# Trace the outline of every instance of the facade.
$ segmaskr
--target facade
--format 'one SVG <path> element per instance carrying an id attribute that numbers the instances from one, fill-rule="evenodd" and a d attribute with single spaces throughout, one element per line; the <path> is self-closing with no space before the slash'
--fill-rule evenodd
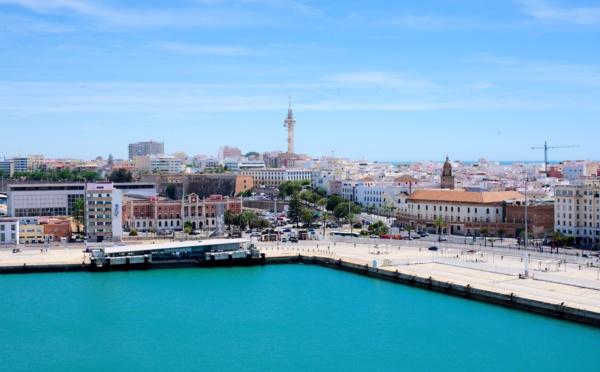
<path id="1" fill-rule="evenodd" d="M 0 161 L 0 171 L 3 171 L 4 175 L 7 176 L 12 177 L 13 174 L 15 170 L 14 165 L 14 161 L 11 159 L 6 159 L 8 160 Z"/>
<path id="2" fill-rule="evenodd" d="M 152 165 L 151 161 L 150 156 L 146 155 L 147 156 L 134 156 L 132 159 L 132 163 L 134 168 L 140 173 L 148 173 L 152 171 Z"/>
<path id="3" fill-rule="evenodd" d="M 563 166 L 563 177 L 567 179 L 573 180 L 582 177 L 596 176 L 599 168 L 598 166 L 598 162 L 591 162 L 580 161 L 576 162 L 568 163 Z"/>
<path id="4" fill-rule="evenodd" d="M 266 169 L 264 162 L 261 160 L 250 160 L 247 158 L 243 157 L 241 158 L 230 158 L 225 160 L 225 165 L 228 170 L 234 173 L 239 173 L 241 170 Z"/>
<path id="5" fill-rule="evenodd" d="M 41 224 L 19 225 L 19 243 L 22 244 L 45 243 L 44 232 L 44 228 Z"/>
<path id="6" fill-rule="evenodd" d="M 271 169 L 257 170 L 243 170 L 239 173 L 242 175 L 248 175 L 253 177 L 254 183 L 256 185 L 263 185 L 267 187 L 278 187 L 283 182 L 288 181 L 311 180 L 312 174 L 312 170 L 300 169 L 269 168 Z"/>
<path id="7" fill-rule="evenodd" d="M 108 182 L 99 182 L 95 183 L 86 183 L 85 202 L 85 223 L 88 242 L 120 241 L 122 237 L 122 219 L 121 215 L 122 195 L 121 190 L 116 189 L 112 183 Z"/>
<path id="8" fill-rule="evenodd" d="M 129 160 L 132 160 L 135 156 L 139 156 L 154 155 L 164 154 L 164 142 L 158 142 L 150 140 L 152 141 L 132 143 L 128 145 Z"/>
<path id="9" fill-rule="evenodd" d="M 11 184 L 7 185 L 7 193 L 8 197 L 7 206 L 7 212 L 9 217 L 38 217 L 61 216 L 71 216 L 74 202 L 78 199 L 84 199 L 85 195 L 85 183 L 67 183 L 58 182 L 54 183 L 37 183 Z M 120 191 L 127 192 L 152 193 L 156 194 L 156 186 L 152 183 L 117 183 L 113 186 Z"/>
<path id="10" fill-rule="evenodd" d="M 28 157 L 26 156 L 18 156 L 13 158 L 14 168 L 14 172 L 27 172 L 29 171 L 28 166 Z"/>
<path id="11" fill-rule="evenodd" d="M 554 217 L 555 221 L 555 230 L 561 232 L 565 235 L 574 235 L 580 243 L 598 244 L 600 241 L 600 179 L 595 178 L 583 181 L 581 185 L 557 185 L 555 188 L 555 213 Z"/>
<path id="12" fill-rule="evenodd" d="M 15 218 L 0 218 L 0 246 L 5 245 L 17 245 L 19 241 L 19 220 Z"/>
<path id="13" fill-rule="evenodd" d="M 135 229 L 143 232 L 153 228 L 157 231 L 174 230 L 182 230 L 186 221 L 190 221 L 193 229 L 218 229 L 221 221 L 224 225 L 224 211 L 231 210 L 238 215 L 242 210 L 242 199 L 224 197 L 220 195 L 212 195 L 206 199 L 202 199 L 192 192 L 184 201 L 155 197 L 149 197 L 145 199 L 128 201 L 124 207 L 124 225 L 126 229 Z"/>
<path id="14" fill-rule="evenodd" d="M 182 166 L 181 159 L 173 156 L 167 155 L 158 155 L 156 156 L 150 156 L 151 168 L 152 172 L 165 173 L 172 174 L 177 173 L 181 173 L 183 170 Z"/>
<path id="15" fill-rule="evenodd" d="M 236 147 L 224 146 L 223 146 L 219 148 L 218 153 L 218 157 L 221 159 L 234 158 L 241 157 L 242 153 L 240 149 Z"/>
<path id="16" fill-rule="evenodd" d="M 513 191 L 489 192 L 472 192 L 449 190 L 418 190 L 413 192 L 411 196 L 406 199 L 407 205 L 406 211 L 397 214 L 397 220 L 400 226 L 412 225 L 418 232 L 432 228 L 435 220 L 439 218 L 446 222 L 447 226 L 443 229 L 445 233 L 464 235 L 475 234 L 484 227 L 492 232 L 502 228 L 506 229 L 509 235 L 516 233 L 516 225 L 505 226 L 506 218 L 505 201 L 524 198 L 523 194 Z"/>

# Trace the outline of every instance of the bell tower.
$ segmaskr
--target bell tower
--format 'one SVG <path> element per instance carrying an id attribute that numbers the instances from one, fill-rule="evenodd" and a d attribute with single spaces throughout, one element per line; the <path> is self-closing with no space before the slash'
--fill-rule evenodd
<path id="1" fill-rule="evenodd" d="M 445 162 L 443 166 L 441 178 L 441 189 L 448 189 L 453 190 L 455 187 L 455 178 L 452 174 L 452 166 L 449 160 L 449 159 L 448 155 Z"/>

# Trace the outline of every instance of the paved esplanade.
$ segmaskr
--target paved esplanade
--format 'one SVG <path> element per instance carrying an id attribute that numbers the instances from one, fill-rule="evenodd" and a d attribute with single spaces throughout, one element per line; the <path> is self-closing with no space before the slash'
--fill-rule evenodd
<path id="1" fill-rule="evenodd" d="M 523 250 L 496 247 L 462 246 L 437 242 L 438 251 L 430 251 L 431 242 L 411 241 L 401 241 L 358 239 L 358 243 L 347 242 L 319 241 L 302 241 L 298 243 L 254 242 L 268 256 L 308 254 L 326 255 L 339 259 L 360 261 L 370 265 L 376 260 L 378 267 L 391 262 L 389 269 L 464 285 L 469 284 L 477 287 L 556 304 L 564 303 L 570 306 L 600 313 L 600 274 L 596 260 L 561 254 L 542 254 L 531 251 L 529 278 L 520 280 L 519 274 L 524 272 Z"/>

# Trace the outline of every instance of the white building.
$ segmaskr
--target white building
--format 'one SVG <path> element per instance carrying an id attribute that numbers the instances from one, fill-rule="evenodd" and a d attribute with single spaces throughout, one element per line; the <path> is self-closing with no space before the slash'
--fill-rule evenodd
<path id="1" fill-rule="evenodd" d="M 247 158 L 244 157 L 240 158 L 229 158 L 225 160 L 225 164 L 226 168 L 234 173 L 238 173 L 243 170 L 262 170 L 266 169 L 264 161 L 260 160 L 250 160 Z"/>
<path id="2" fill-rule="evenodd" d="M 18 233 L 19 229 L 19 220 L 15 218 L 0 218 L 0 245 L 17 245 L 19 237 Z"/>
<path id="3" fill-rule="evenodd" d="M 248 175 L 253 176 L 254 181 L 254 185 L 263 185 L 267 187 L 278 187 L 282 182 L 289 181 L 311 180 L 312 174 L 312 170 L 300 169 L 272 168 L 267 169 L 255 170 L 244 170 L 240 171 L 240 175 Z"/>
<path id="4" fill-rule="evenodd" d="M 598 169 L 598 162 L 593 162 L 579 161 L 566 164 L 563 167 L 563 178 L 573 180 L 581 177 L 596 176 Z"/>
<path id="5" fill-rule="evenodd" d="M 555 189 L 555 231 L 559 231 L 566 235 L 574 235 L 585 243 L 597 244 L 600 239 L 600 179 L 585 180 L 581 185 L 557 185 Z"/>
<path id="6" fill-rule="evenodd" d="M 111 182 L 97 182 L 95 183 L 86 183 L 85 204 L 85 221 L 87 237 L 89 242 L 120 241 L 122 237 L 122 218 L 121 214 L 122 208 L 122 195 L 121 190 L 116 189 Z"/>
<path id="7" fill-rule="evenodd" d="M 182 172 L 185 165 L 182 165 L 180 157 L 179 159 L 171 155 L 154 155 L 150 156 L 151 166 L 152 172 L 167 173 L 173 174 Z"/>

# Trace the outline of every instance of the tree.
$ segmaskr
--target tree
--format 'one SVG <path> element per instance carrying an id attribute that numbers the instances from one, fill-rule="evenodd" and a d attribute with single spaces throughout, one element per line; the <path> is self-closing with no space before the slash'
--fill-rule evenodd
<path id="1" fill-rule="evenodd" d="M 323 198 L 326 196 L 327 192 L 325 189 L 321 188 L 316 188 L 314 191 L 315 193 Z"/>
<path id="2" fill-rule="evenodd" d="M 133 177 L 131 172 L 123 168 L 115 168 L 108 177 L 108 180 L 115 183 L 132 182 Z"/>
<path id="3" fill-rule="evenodd" d="M 165 190 L 165 195 L 170 199 L 175 200 L 175 193 L 176 189 L 174 184 L 170 183 L 171 184 L 168 184 Z"/>
<path id="4" fill-rule="evenodd" d="M 558 248 L 559 246 L 563 246 L 565 241 L 565 237 L 562 232 L 558 231 L 555 231 L 552 235 L 552 237 L 551 237 L 554 244 L 553 244 L 556 248 L 556 252 L 558 255 Z"/>
<path id="5" fill-rule="evenodd" d="M 321 212 L 320 216 L 319 217 L 319 221 L 322 223 L 323 227 L 323 234 L 325 237 L 326 233 L 326 226 L 329 220 L 330 221 L 332 216 L 325 212 Z"/>
<path id="6" fill-rule="evenodd" d="M 314 212 L 311 210 L 307 209 L 303 209 L 300 214 L 300 217 L 304 224 L 309 226 L 307 227 L 310 227 L 313 222 L 314 222 L 315 218 Z"/>
<path id="7" fill-rule="evenodd" d="M 299 182 L 301 181 L 285 181 L 280 184 L 279 189 L 279 197 L 283 199 L 284 198 L 292 195 L 295 193 L 299 193 L 302 191 L 302 187 Z"/>
<path id="8" fill-rule="evenodd" d="M 227 226 L 227 230 L 231 230 L 231 225 L 236 223 L 235 222 L 236 214 L 231 210 L 229 209 L 225 211 L 224 216 L 224 221 Z"/>
<path id="9" fill-rule="evenodd" d="M 499 228 L 497 231 L 498 236 L 500 237 L 500 240 L 502 243 L 504 235 L 507 233 L 507 230 L 503 228 Z"/>
<path id="10" fill-rule="evenodd" d="M 360 214 L 361 210 L 360 206 L 354 203 L 350 202 L 342 202 L 337 205 L 333 211 L 333 215 L 337 218 L 344 218 L 348 216 L 348 213 L 356 214 Z"/>
<path id="11" fill-rule="evenodd" d="M 109 167 L 113 167 L 114 165 L 114 161 L 112 153 L 108 156 L 107 164 Z"/>
<path id="12" fill-rule="evenodd" d="M 149 232 L 155 234 L 156 232 L 155 228 L 151 228 L 150 227 Z"/>
<path id="13" fill-rule="evenodd" d="M 435 227 L 439 234 L 438 241 L 441 241 L 441 237 L 443 229 L 447 224 L 445 220 L 441 218 L 436 218 L 433 223 L 434 228 Z"/>
<path id="14" fill-rule="evenodd" d="M 76 199 L 72 206 L 71 213 L 71 215 L 76 223 L 77 233 L 81 233 L 81 227 L 84 223 L 85 217 L 85 203 L 83 199 L 81 198 L 77 198 L 79 199 Z"/>
<path id="15" fill-rule="evenodd" d="M 245 157 L 249 157 L 248 158 L 252 156 L 258 157 L 261 155 L 257 152 L 255 151 L 251 151 L 247 153 L 246 152 Z"/>
<path id="16" fill-rule="evenodd" d="M 187 228 L 191 231 L 193 227 L 193 223 L 189 220 L 184 222 L 184 229 Z"/>
<path id="17" fill-rule="evenodd" d="M 186 234 L 190 234 L 192 230 L 191 229 L 190 227 L 185 227 L 184 229 L 184 233 Z"/>
<path id="18" fill-rule="evenodd" d="M 483 228 L 481 229 L 480 230 L 480 234 L 483 235 L 484 239 L 484 245 L 487 246 L 487 235 L 489 234 L 489 230 L 487 228 Z"/>
<path id="19" fill-rule="evenodd" d="M 404 227 L 407 232 L 408 232 L 408 236 L 410 237 L 411 235 L 411 231 L 415 229 L 414 228 L 412 225 L 408 225 Z"/>
<path id="20" fill-rule="evenodd" d="M 325 207 L 327 211 L 333 212 L 338 205 L 344 201 L 344 199 L 336 195 L 332 195 L 328 200 Z"/>
<path id="21" fill-rule="evenodd" d="M 370 225 L 369 226 L 367 232 L 368 230 L 368 235 L 375 235 L 388 234 L 389 230 L 389 228 L 381 221 L 377 221 L 377 222 Z"/>
<path id="22" fill-rule="evenodd" d="M 298 222 L 300 218 L 303 207 L 301 200 L 298 193 L 296 191 L 291 197 L 289 204 L 288 212 L 288 216 L 292 222 L 296 224 L 296 228 L 298 226 Z"/>
<path id="23" fill-rule="evenodd" d="M 131 229 L 129 233 L 129 236 L 138 236 L 138 233 L 136 229 Z"/>

